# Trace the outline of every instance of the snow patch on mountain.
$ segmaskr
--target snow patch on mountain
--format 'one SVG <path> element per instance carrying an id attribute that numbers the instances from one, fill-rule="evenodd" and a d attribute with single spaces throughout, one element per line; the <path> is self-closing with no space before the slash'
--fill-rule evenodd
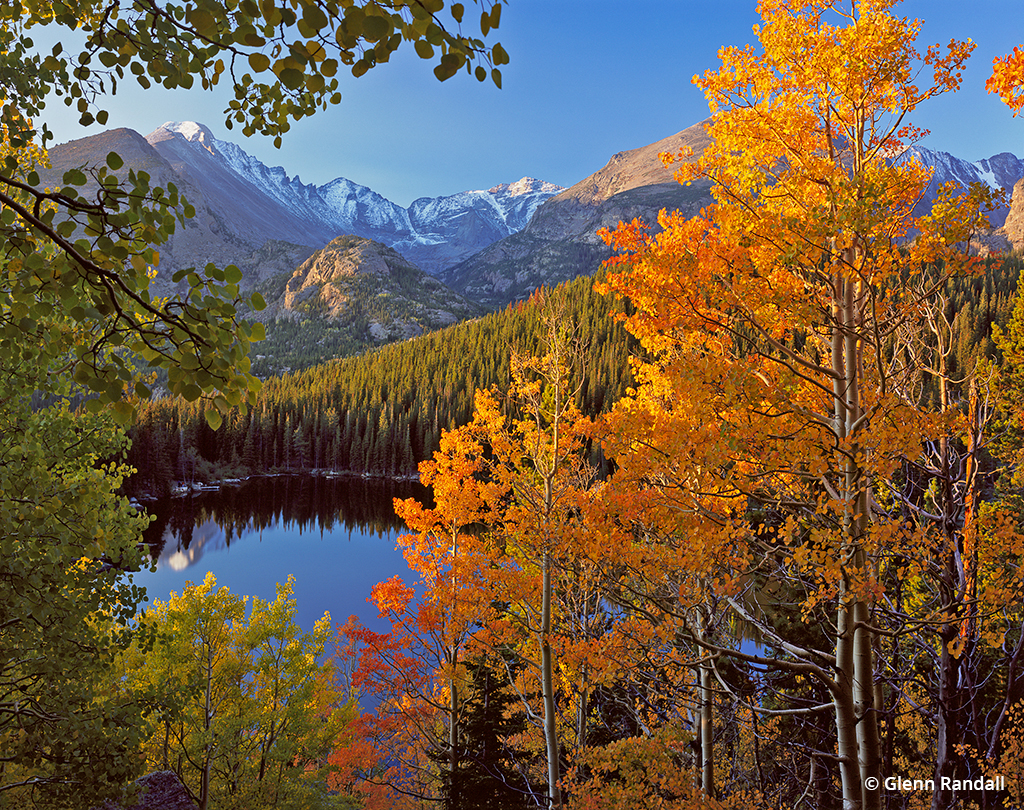
<path id="1" fill-rule="evenodd" d="M 187 121 L 185 122 L 168 122 L 163 125 L 162 128 L 172 132 L 176 132 L 182 135 L 186 140 L 193 141 L 202 141 L 204 138 L 213 141 L 212 133 L 204 126 L 195 122 Z"/>
<path id="2" fill-rule="evenodd" d="M 945 152 L 940 152 L 921 147 L 912 147 L 902 156 L 902 160 L 917 158 L 924 166 L 932 169 L 933 173 L 924 198 L 929 204 L 940 187 L 950 181 L 966 189 L 972 183 L 982 183 L 994 189 L 1004 189 L 1007 193 L 1006 204 L 991 213 L 989 218 L 993 226 L 998 227 L 1003 224 L 1008 210 L 1009 194 L 1017 181 L 1024 176 L 1024 160 L 1010 153 L 1002 153 L 972 163 Z"/>

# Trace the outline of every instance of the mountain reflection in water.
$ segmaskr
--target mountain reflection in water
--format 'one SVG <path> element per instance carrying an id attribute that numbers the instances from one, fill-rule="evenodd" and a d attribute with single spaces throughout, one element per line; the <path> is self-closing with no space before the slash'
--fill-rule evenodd
<path id="1" fill-rule="evenodd" d="M 155 517 L 143 536 L 157 564 L 157 572 L 136 574 L 136 581 L 147 588 L 149 600 L 165 600 L 172 591 L 180 593 L 188 582 L 200 583 L 208 570 L 215 574 L 219 586 L 228 586 L 233 593 L 274 599 L 276 584 L 293 575 L 300 624 L 307 630 L 328 610 L 337 624 L 355 613 L 370 626 L 376 611 L 365 603 L 373 584 L 396 575 L 412 579 L 394 542 L 404 527 L 393 512 L 394 497 L 427 499 L 427 490 L 417 483 L 313 476 L 259 477 L 220 489 L 161 501 L 146 510 Z"/>

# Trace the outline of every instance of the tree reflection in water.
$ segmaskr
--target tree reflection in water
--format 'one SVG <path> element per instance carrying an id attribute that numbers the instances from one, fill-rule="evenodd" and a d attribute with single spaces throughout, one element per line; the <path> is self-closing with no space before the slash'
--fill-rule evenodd
<path id="1" fill-rule="evenodd" d="M 137 583 L 146 586 L 150 600 L 164 600 L 172 590 L 180 592 L 187 581 L 200 582 L 209 570 L 235 593 L 273 598 L 273 584 L 295 575 L 300 623 L 305 627 L 329 610 L 336 622 L 343 622 L 351 612 L 363 618 L 374 611 L 364 603 L 373 584 L 396 574 L 410 578 L 400 553 L 395 548 L 395 540 L 404 528 L 393 511 L 393 498 L 428 498 L 428 491 L 419 484 L 352 477 L 280 476 L 256 478 L 213 491 L 162 500 L 146 508 L 155 518 L 143 535 L 159 568 L 155 574 L 137 574 Z"/>

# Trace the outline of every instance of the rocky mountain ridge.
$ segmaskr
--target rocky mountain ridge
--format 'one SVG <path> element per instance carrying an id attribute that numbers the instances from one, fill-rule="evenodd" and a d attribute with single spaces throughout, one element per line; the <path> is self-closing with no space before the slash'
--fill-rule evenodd
<path id="1" fill-rule="evenodd" d="M 146 137 L 169 160 L 173 154 L 181 167 L 200 167 L 203 171 L 227 169 L 304 223 L 306 228 L 286 240 L 318 248 L 340 234 L 356 234 L 391 246 L 431 274 L 524 226 L 537 207 L 546 199 L 561 190 L 560 186 L 527 177 L 512 184 L 502 184 L 486 191 L 469 191 L 437 198 L 419 198 L 407 210 L 369 188 L 341 176 L 321 186 L 304 184 L 298 176 L 290 177 L 283 167 L 268 167 L 235 144 L 215 138 L 208 128 L 194 122 L 168 122 Z"/>
<path id="2" fill-rule="evenodd" d="M 279 167 L 268 167 L 235 144 L 216 139 L 206 127 L 193 122 L 167 123 L 145 138 L 130 130 L 115 130 L 51 149 L 55 177 L 66 168 L 101 162 L 108 151 L 117 151 L 129 166 L 149 170 L 156 185 L 174 181 L 196 207 L 198 215 L 164 248 L 159 281 L 180 266 L 237 263 L 243 270 L 247 287 L 280 274 L 287 276 L 318 249 L 343 233 L 379 240 L 440 279 L 467 298 L 492 309 L 527 297 L 536 287 L 595 272 L 610 252 L 596 232 L 636 218 L 654 224 L 662 207 L 692 215 L 711 201 L 707 184 L 679 185 L 658 154 L 686 149 L 698 155 L 709 142 L 704 121 L 654 143 L 615 154 L 605 166 L 567 189 L 527 178 L 481 191 L 415 200 L 406 210 L 366 187 L 341 177 L 321 186 L 308 185 Z M 1009 190 L 1024 174 L 1024 160 L 1006 152 L 973 163 L 943 152 L 917 147 L 908 152 L 934 171 L 921 204 L 928 206 L 940 184 L 980 182 Z M 985 243 L 992 248 L 1008 245 L 1009 234 L 995 233 Z M 1008 204 L 992 215 L 993 226 L 1001 226 L 1011 208 Z"/>
<path id="3" fill-rule="evenodd" d="M 711 202 L 708 183 L 681 186 L 659 158 L 662 152 L 676 153 L 685 148 L 698 156 L 709 142 L 703 122 L 654 143 L 615 154 L 604 167 L 544 202 L 524 229 L 490 245 L 468 259 L 441 273 L 440 279 L 469 298 L 494 308 L 527 297 L 536 287 L 595 272 L 611 252 L 598 235 L 599 229 L 637 218 L 654 224 L 661 209 L 677 210 L 692 215 Z"/>
<path id="4" fill-rule="evenodd" d="M 539 204 L 562 188 L 530 177 L 484 191 L 469 191 L 443 197 L 419 199 L 407 210 L 366 187 L 341 177 L 319 186 L 304 183 L 280 167 L 268 167 L 236 144 L 216 139 L 208 128 L 195 122 L 169 122 L 145 137 L 123 127 L 50 148 L 52 169 L 45 173 L 46 185 L 58 185 L 66 169 L 101 165 L 111 150 L 122 156 L 126 167 L 149 172 L 154 186 L 174 183 L 196 209 L 196 217 L 185 224 L 161 250 L 162 259 L 156 285 L 158 295 L 172 292 L 168 278 L 180 267 L 235 264 L 265 277 L 268 271 L 253 265 L 268 239 L 308 250 L 305 257 L 343 233 L 371 238 L 395 248 L 422 267 L 436 272 L 524 226 Z M 253 281 L 247 272 L 244 287 Z"/>
<path id="5" fill-rule="evenodd" d="M 683 148 L 698 156 L 709 142 L 704 122 L 644 147 L 617 153 L 598 171 L 544 202 L 524 229 L 492 244 L 440 274 L 440 278 L 470 299 L 494 308 L 525 298 L 540 284 L 554 285 L 566 279 L 594 273 L 612 253 L 596 233 L 601 228 L 613 228 L 620 222 L 638 218 L 656 228 L 657 216 L 662 208 L 693 215 L 712 201 L 709 184 L 697 182 L 682 187 L 659 159 L 662 152 L 677 154 Z M 1009 191 L 1024 174 L 1024 160 L 1006 152 L 973 163 L 946 153 L 915 146 L 902 159 L 916 158 L 934 172 L 919 206 L 929 208 L 938 188 L 949 181 L 965 186 L 975 181 L 1007 190 L 1007 203 L 989 216 L 994 228 L 1002 226 L 1010 210 Z M 1006 243 L 997 233 L 983 241 L 991 247 Z M 1024 210 L 1024 191 L 1019 205 Z"/>
<path id="6" fill-rule="evenodd" d="M 929 207 L 939 187 L 950 182 L 966 187 L 972 183 L 982 183 L 994 189 L 1003 189 L 1006 193 L 1005 203 L 990 214 L 990 220 L 993 227 L 998 228 L 1003 225 L 1009 211 L 1011 192 L 1016 182 L 1024 176 L 1024 160 L 1008 152 L 1003 152 L 986 159 L 970 162 L 957 157 L 949 153 L 932 150 L 922 147 L 911 147 L 902 159 L 916 158 L 926 167 L 932 169 L 933 173 L 920 205 Z"/>

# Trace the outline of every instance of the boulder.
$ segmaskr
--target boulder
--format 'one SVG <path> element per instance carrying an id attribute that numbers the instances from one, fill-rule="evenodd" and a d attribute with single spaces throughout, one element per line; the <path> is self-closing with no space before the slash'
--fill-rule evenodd
<path id="1" fill-rule="evenodd" d="M 131 805 L 124 806 L 108 801 L 100 810 L 197 810 L 197 806 L 177 775 L 172 771 L 160 771 L 143 776 L 134 783 L 139 790 Z"/>

